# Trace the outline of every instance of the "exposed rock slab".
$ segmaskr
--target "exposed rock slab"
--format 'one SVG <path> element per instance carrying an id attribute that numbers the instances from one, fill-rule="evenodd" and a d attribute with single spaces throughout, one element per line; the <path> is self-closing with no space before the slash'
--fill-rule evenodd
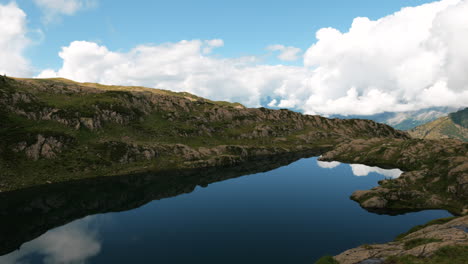
<path id="1" fill-rule="evenodd" d="M 438 225 L 431 225 L 408 235 L 397 241 L 390 242 L 385 244 L 380 244 L 366 245 L 348 250 L 334 257 L 341 264 L 370 263 L 385 259 L 390 256 L 397 256 L 412 255 L 418 257 L 430 257 L 434 252 L 443 247 L 447 246 L 468 245 L 468 235 L 467 231 L 468 225 L 468 216 L 463 216 L 455 219 L 447 223 Z M 438 241 L 423 244 L 409 249 L 405 248 L 405 243 L 417 239 L 432 239 Z"/>

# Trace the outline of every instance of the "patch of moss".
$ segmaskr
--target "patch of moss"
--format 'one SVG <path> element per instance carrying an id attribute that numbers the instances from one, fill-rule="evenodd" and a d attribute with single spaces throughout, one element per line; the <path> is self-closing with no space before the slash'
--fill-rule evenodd
<path id="1" fill-rule="evenodd" d="M 331 256 L 324 256 L 322 257 L 315 262 L 315 264 L 338 264 L 340 263 Z"/>
<path id="2" fill-rule="evenodd" d="M 369 244 L 364 244 L 362 245 L 361 246 L 361 247 L 368 250 L 373 249 L 373 246 Z"/>

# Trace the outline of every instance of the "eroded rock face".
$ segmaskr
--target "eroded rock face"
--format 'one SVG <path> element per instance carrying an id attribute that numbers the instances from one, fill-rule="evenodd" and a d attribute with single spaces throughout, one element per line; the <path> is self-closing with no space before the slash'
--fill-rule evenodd
<path id="1" fill-rule="evenodd" d="M 62 137 L 50 136 L 44 136 L 39 133 L 35 142 L 31 144 L 26 143 L 28 142 L 23 141 L 19 143 L 14 147 L 14 151 L 19 152 L 24 152 L 27 157 L 35 161 L 41 158 L 51 159 L 55 157 L 64 150 L 67 144 L 71 142 L 71 139 Z"/>
<path id="2" fill-rule="evenodd" d="M 375 196 L 364 201 L 362 204 L 363 207 L 374 209 L 381 209 L 385 208 L 387 204 L 387 200 L 381 197 Z"/>
<path id="3" fill-rule="evenodd" d="M 367 120 L 351 120 L 329 119 L 318 116 L 305 115 L 287 110 L 279 110 L 246 108 L 240 105 L 217 105 L 208 100 L 192 96 L 180 96 L 170 95 L 160 90 L 140 88 L 134 91 L 115 91 L 110 88 L 100 89 L 96 86 L 86 86 L 77 83 L 56 81 L 40 82 L 33 80 L 15 80 L 7 78 L 6 86 L 12 91 L 0 93 L 0 105 L 5 107 L 8 111 L 32 120 L 40 120 L 55 121 L 78 130 L 83 128 L 95 131 L 102 129 L 106 123 L 126 125 L 139 120 L 156 112 L 161 113 L 162 118 L 170 122 L 182 121 L 197 129 L 178 134 L 177 136 L 210 135 L 217 132 L 210 123 L 223 122 L 227 128 L 243 128 L 252 126 L 251 130 L 238 136 L 237 139 L 248 139 L 282 137 L 287 136 L 306 128 L 317 128 L 302 138 L 308 141 L 326 138 L 350 138 L 366 136 L 408 138 L 406 133 L 395 130 L 388 126 Z M 57 104 L 55 100 L 42 99 L 57 95 L 71 98 L 86 96 L 86 100 L 75 105 Z M 262 124 L 270 123 L 275 125 Z"/>
<path id="4" fill-rule="evenodd" d="M 431 225 L 408 235 L 399 240 L 383 244 L 366 245 L 348 250 L 336 256 L 335 259 L 341 264 L 349 264 L 366 263 L 365 260 L 383 260 L 390 256 L 397 256 L 412 255 L 418 257 L 429 257 L 433 255 L 435 251 L 443 247 L 448 246 L 468 245 L 468 216 L 464 216 L 455 219 L 444 224 Z M 408 245 L 417 240 L 422 240 L 428 242 L 409 248 Z"/>

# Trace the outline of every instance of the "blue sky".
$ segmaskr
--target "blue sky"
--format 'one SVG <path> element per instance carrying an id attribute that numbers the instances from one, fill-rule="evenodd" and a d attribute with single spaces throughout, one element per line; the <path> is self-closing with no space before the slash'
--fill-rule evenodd
<path id="1" fill-rule="evenodd" d="M 435 107 L 463 107 L 468 105 L 468 76 L 463 69 L 468 68 L 468 15 L 468 0 L 388 0 L 384 1 L 366 0 L 290 1 L 242 0 L 233 1 L 193 0 L 154 1 L 68 0 L 0 0 L 0 73 L 21 77 L 63 77 L 77 81 L 121 85 L 138 85 L 155 88 L 189 92 L 214 100 L 236 101 L 250 107 L 288 108 L 311 114 L 334 115 L 371 115 L 380 113 L 413 111 Z"/>
<path id="2" fill-rule="evenodd" d="M 57 54 L 61 47 L 75 40 L 86 40 L 100 43 L 113 50 L 128 50 L 139 44 L 172 42 L 195 39 L 224 39 L 225 46 L 216 50 L 216 54 L 225 57 L 236 57 L 246 55 L 267 55 L 266 46 L 274 44 L 279 44 L 298 47 L 305 50 L 315 41 L 315 32 L 322 27 L 333 27 L 345 32 L 355 17 L 362 16 L 377 19 L 409 5 L 415 6 L 431 1 L 413 0 L 389 0 L 385 1 L 365 0 L 322 0 L 318 1 L 296 0 L 283 1 L 255 0 L 220 1 L 216 0 L 180 0 L 164 1 L 142 0 L 133 1 L 113 0 L 99 0 L 94 7 L 79 10 L 72 16 L 61 16 L 49 23 L 43 24 L 43 12 L 30 0 L 17 0 L 17 5 L 27 13 L 29 28 L 44 31 L 42 36 L 34 32 L 30 33 L 33 38 L 40 40 L 38 44 L 29 48 L 27 54 L 37 69 L 48 68 L 59 68 L 61 61 Z M 267 63 L 280 63 L 273 57 L 268 57 Z M 1 0 L 0 2 L 7 3 L 12 1 Z M 291 64 L 303 63 L 299 61 Z"/>

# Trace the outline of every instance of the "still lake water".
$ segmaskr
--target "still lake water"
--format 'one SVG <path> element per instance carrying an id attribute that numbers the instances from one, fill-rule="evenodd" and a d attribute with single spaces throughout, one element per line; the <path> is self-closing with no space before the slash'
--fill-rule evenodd
<path id="1" fill-rule="evenodd" d="M 23 243 L 19 249 L 0 257 L 0 263 L 169 263 L 312 263 L 322 255 L 333 255 L 362 244 L 380 243 L 390 241 L 397 235 L 416 225 L 438 218 L 450 216 L 446 211 L 431 210 L 394 216 L 369 213 L 349 198 L 354 190 L 364 190 L 374 187 L 380 179 L 399 176 L 399 170 L 386 170 L 359 165 L 320 162 L 315 158 L 307 158 L 267 172 L 253 174 L 212 183 L 205 187 L 197 186 L 194 191 L 163 199 L 149 202 L 138 208 L 125 211 L 90 215 L 47 231 L 35 239 Z"/>

